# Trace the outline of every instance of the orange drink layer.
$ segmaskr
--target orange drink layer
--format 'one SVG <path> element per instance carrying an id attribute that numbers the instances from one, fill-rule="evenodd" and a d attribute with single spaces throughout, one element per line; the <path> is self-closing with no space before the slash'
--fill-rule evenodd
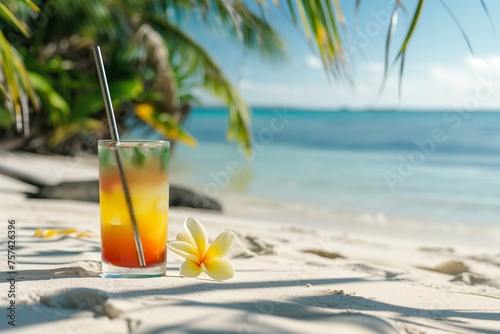
<path id="1" fill-rule="evenodd" d="M 102 255 L 103 269 L 105 265 L 130 268 L 136 268 L 140 267 L 131 218 L 127 204 L 116 160 L 116 150 L 118 150 L 129 191 L 141 241 L 147 267 L 165 266 L 168 219 L 168 204 L 169 200 L 168 171 L 169 147 L 164 145 L 168 142 L 127 142 L 121 141 L 119 148 L 114 148 L 114 143 L 100 144 L 99 149 L 100 201 Z"/>

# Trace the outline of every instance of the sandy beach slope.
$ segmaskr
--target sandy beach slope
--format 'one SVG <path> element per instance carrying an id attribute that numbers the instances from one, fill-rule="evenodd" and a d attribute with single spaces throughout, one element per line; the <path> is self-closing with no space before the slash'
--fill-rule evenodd
<path id="1" fill-rule="evenodd" d="M 69 201 L 26 199 L 19 193 L 29 190 L 29 186 L 1 176 L 0 183 L 0 268 L 2 275 L 0 286 L 1 333 L 297 333 L 500 333 L 500 250 L 463 247 L 459 244 L 428 245 L 424 240 L 393 240 L 332 230 L 326 231 L 198 211 L 172 209 L 170 213 L 169 240 L 173 239 L 187 216 L 194 216 L 206 225 L 211 240 L 221 231 L 230 230 L 237 234 L 237 243 L 229 258 L 236 269 L 235 278 L 225 282 L 214 281 L 205 276 L 197 279 L 181 278 L 177 272 L 183 259 L 169 251 L 167 277 L 147 279 L 105 279 L 100 277 L 99 208 L 97 204 Z M 57 161 L 52 158 L 1 154 L 0 165 L 27 169 L 33 175 L 48 179 L 55 175 L 51 166 Z M 15 327 L 8 325 L 10 277 L 7 261 L 7 228 L 9 219 L 16 221 Z M 94 232 L 87 238 L 78 238 L 74 235 L 45 238 L 34 238 L 36 228 L 72 228 Z M 93 164 L 79 161 L 64 173 L 64 180 L 92 178 Z"/>

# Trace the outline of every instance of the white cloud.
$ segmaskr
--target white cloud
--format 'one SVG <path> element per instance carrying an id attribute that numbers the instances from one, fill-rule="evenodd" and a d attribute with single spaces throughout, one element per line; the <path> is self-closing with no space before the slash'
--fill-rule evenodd
<path id="1" fill-rule="evenodd" d="M 321 82 L 313 84 L 304 84 L 299 82 L 281 83 L 257 82 L 244 80 L 241 84 L 240 88 L 243 95 L 248 102 L 252 105 L 265 105 L 263 106 L 275 105 L 288 107 L 319 108 L 333 108 L 341 106 L 349 106 L 358 107 L 367 105 L 363 98 L 354 103 L 350 103 L 355 100 L 359 93 L 358 86 L 354 89 L 346 85 L 332 84 L 325 84 Z"/>
<path id="2" fill-rule="evenodd" d="M 415 64 L 409 63 L 406 68 L 403 80 L 401 101 L 398 97 L 398 70 L 393 70 L 387 80 L 382 96 L 377 96 L 382 78 L 383 66 L 382 62 L 370 62 L 359 64 L 353 87 L 343 85 L 338 82 L 326 80 L 322 71 L 309 71 L 310 75 L 306 80 L 303 73 L 295 75 L 295 71 L 283 71 L 270 69 L 265 75 L 259 74 L 258 68 L 251 79 L 246 77 L 238 83 L 238 87 L 246 100 L 252 105 L 277 105 L 295 107 L 328 108 L 332 109 L 346 107 L 354 109 L 379 108 L 423 109 L 452 108 L 463 105 L 466 100 L 474 97 L 480 86 L 487 82 L 491 84 L 485 88 L 479 88 L 482 93 L 495 90 L 484 99 L 479 99 L 478 109 L 491 108 L 500 109 L 500 56 L 488 55 L 473 60 L 469 57 L 463 57 L 459 63 Z"/>
<path id="3" fill-rule="evenodd" d="M 383 73 L 384 69 L 384 64 L 383 64 L 380 62 L 372 61 L 368 61 L 364 63 L 364 68 L 372 72 L 379 73 Z"/>
<path id="4" fill-rule="evenodd" d="M 477 57 L 467 56 L 463 58 L 463 63 L 456 66 L 444 64 L 435 65 L 431 66 L 429 71 L 431 80 L 434 86 L 442 87 L 447 90 L 448 95 L 453 94 L 458 95 L 471 94 L 480 82 L 481 78 L 485 80 L 490 79 L 496 79 L 500 78 L 500 57 L 495 55 L 488 55 L 481 57 Z"/>
<path id="5" fill-rule="evenodd" d="M 484 56 L 480 57 L 468 55 L 463 58 L 464 61 L 470 68 L 480 70 L 485 70 L 488 72 L 495 71 L 500 73 L 500 56 L 491 54 Z"/>
<path id="6" fill-rule="evenodd" d="M 500 57 L 493 55 L 487 55 L 480 57 L 473 57 L 469 56 L 463 57 L 462 62 L 458 64 L 449 64 L 443 63 L 431 65 L 419 75 L 415 76 L 406 76 L 404 83 L 403 99 L 406 104 L 417 106 L 422 106 L 429 105 L 430 107 L 453 108 L 461 107 L 473 100 L 478 102 L 474 109 L 484 109 L 489 108 L 500 109 Z"/>
<path id="7" fill-rule="evenodd" d="M 458 91 L 462 92 L 470 88 L 473 84 L 475 79 L 470 70 L 470 69 L 465 66 L 455 67 L 438 64 L 430 66 L 428 71 L 429 77 L 429 84 L 435 87 L 444 87 L 452 91 Z"/>
<path id="8" fill-rule="evenodd" d="M 496 68 L 500 68 L 500 57 L 495 55 L 491 55 L 493 56 L 490 56 L 490 60 L 492 65 Z"/>
<path id="9" fill-rule="evenodd" d="M 482 69 L 486 68 L 488 65 L 486 59 L 478 57 L 476 57 L 468 55 L 469 56 L 464 57 L 465 63 L 475 68 Z"/>
<path id="10" fill-rule="evenodd" d="M 323 65 L 320 59 L 315 56 L 311 54 L 310 54 L 305 57 L 305 63 L 310 67 L 314 69 L 319 69 L 323 68 Z"/>

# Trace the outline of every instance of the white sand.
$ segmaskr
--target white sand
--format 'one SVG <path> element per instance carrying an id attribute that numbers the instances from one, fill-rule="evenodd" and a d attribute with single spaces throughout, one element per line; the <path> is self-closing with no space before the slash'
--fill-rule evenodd
<path id="1" fill-rule="evenodd" d="M 459 244 L 431 245 L 417 237 L 412 240 L 395 240 L 343 231 L 322 231 L 263 221 L 256 221 L 211 213 L 173 209 L 170 214 L 169 239 L 173 239 L 186 216 L 191 215 L 205 223 L 211 239 L 224 230 L 233 230 L 239 238 L 230 259 L 236 268 L 235 278 L 225 282 L 216 282 L 204 277 L 193 279 L 179 277 L 178 269 L 183 259 L 169 251 L 167 277 L 147 279 L 105 279 L 98 276 L 100 267 L 99 208 L 97 204 L 65 201 L 24 199 L 18 192 L 30 190 L 28 186 L 0 177 L 0 271 L 7 272 L 7 219 L 15 219 L 17 235 L 16 246 L 16 327 L 8 326 L 7 312 L 9 284 L 2 275 L 0 288 L 0 332 L 6 333 L 196 333 L 500 333 L 500 249 L 463 247 Z M 0 153 L 0 164 L 6 166 L 27 165 L 35 166 L 30 172 L 48 179 L 55 174 L 47 167 L 54 163 L 52 159 Z M 90 229 L 96 233 L 96 237 L 83 239 L 68 236 L 45 239 L 32 237 L 35 230 L 40 227 Z M 94 165 L 81 161 L 65 173 L 63 179 L 77 179 L 82 175 L 91 177 Z M 441 264 L 442 270 L 466 271 L 459 274 L 447 274 L 428 270 Z M 321 255 L 302 252 L 313 251 Z"/>

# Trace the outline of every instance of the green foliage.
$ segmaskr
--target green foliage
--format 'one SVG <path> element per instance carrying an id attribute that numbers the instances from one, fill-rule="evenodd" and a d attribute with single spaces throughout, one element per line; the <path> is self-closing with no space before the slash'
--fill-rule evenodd
<path id="1" fill-rule="evenodd" d="M 49 139 L 47 144 L 51 148 L 56 146 L 62 143 L 69 138 L 78 134 L 81 132 L 91 132 L 103 129 L 102 128 L 102 122 L 97 120 L 90 117 L 85 117 L 74 121 L 65 123 L 55 128 L 54 132 Z"/>
<path id="2" fill-rule="evenodd" d="M 1 106 L 0 107 L 0 128 L 8 128 L 12 126 L 13 124 L 12 114 L 6 109 Z"/>
<path id="3" fill-rule="evenodd" d="M 67 117 L 70 113 L 70 108 L 68 104 L 64 98 L 54 89 L 54 85 L 51 81 L 51 78 L 46 78 L 41 75 L 37 73 L 29 72 L 28 74 L 32 85 L 38 95 L 42 104 L 46 108 L 50 108 L 51 111 L 48 115 L 48 121 L 51 123 L 61 123 L 65 117 Z"/>
<path id="4" fill-rule="evenodd" d="M 193 12 L 198 13 L 196 19 L 200 18 L 207 26 L 213 28 L 235 40 L 240 41 L 250 50 L 254 50 L 260 54 L 264 58 L 272 60 L 281 60 L 285 55 L 285 46 L 282 40 L 275 32 L 266 19 L 265 15 L 258 15 L 251 11 L 248 6 L 242 0 L 226 1 L 218 1 L 210 0 L 202 1 L 180 0 L 172 0 L 170 6 L 174 10 L 178 17 L 188 16 Z"/>
<path id="5" fill-rule="evenodd" d="M 0 31 L 0 85 L 0 102 L 3 102 L 4 108 L 17 115 L 17 119 L 21 119 L 21 112 L 26 116 L 28 112 L 28 99 L 30 99 L 35 110 L 39 108 L 39 101 L 30 82 L 26 68 L 23 63 L 22 59 L 18 52 L 7 39 L 3 32 L 3 27 Z M 20 21 L 7 5 L 11 2 L 9 1 L 0 3 L 0 28 L 2 27 L 2 23 L 13 28 L 14 30 L 28 37 L 28 31 L 24 23 Z M 31 1 L 27 0 L 18 1 L 17 6 L 21 6 L 25 5 L 31 7 L 32 10 L 37 11 L 40 9 Z M 17 123 L 17 129 L 22 129 L 21 123 Z M 4 126 L 8 122 L 2 122 Z M 11 119 L 15 118 L 12 115 Z"/>
<path id="6" fill-rule="evenodd" d="M 4 21 L 5 22 L 13 27 L 23 34 L 26 38 L 29 36 L 28 32 L 25 27 L 6 6 L 2 3 L 0 3 L 0 17 L 2 17 Z"/>
<path id="7" fill-rule="evenodd" d="M 33 107 L 38 110 L 39 106 L 39 102 L 31 83 L 26 68 L 23 63 L 21 56 L 18 52 L 7 40 L 1 30 L 0 32 L 0 63 L 4 80 L 2 91 L 3 91 L 2 96 L 5 108 L 9 110 L 14 114 L 19 115 L 24 112 L 28 112 L 27 102 L 28 98 L 32 101 Z M 18 124 L 18 128 L 20 128 L 20 124 Z"/>
<path id="8" fill-rule="evenodd" d="M 300 22 L 304 30 L 305 35 L 315 47 L 326 70 L 335 78 L 351 81 L 350 59 L 346 53 L 346 44 L 347 40 L 345 32 L 343 13 L 338 0 L 298 0 L 296 1 L 287 1 L 286 5 L 288 10 L 297 26 Z"/>
<path id="9" fill-rule="evenodd" d="M 189 15 L 189 5 L 202 10 L 205 24 L 226 30 L 229 36 L 240 41 L 245 48 L 259 51 L 262 56 L 272 59 L 283 57 L 284 44 L 269 23 L 251 11 L 243 2 L 235 1 L 232 5 L 225 1 L 174 1 L 170 3 L 158 0 L 53 0 L 41 2 L 40 17 L 49 19 L 34 29 L 26 43 L 13 45 L 5 37 L 3 32 L 16 32 L 28 36 L 28 27 L 37 18 L 28 12 L 40 9 L 30 0 L 7 0 L 0 5 L 0 55 L 1 73 L 5 79 L 1 86 L 0 97 L 5 109 L 14 114 L 23 114 L 24 118 L 31 116 L 31 133 L 38 135 L 37 143 L 43 143 L 46 150 L 59 145 L 83 132 L 106 133 L 104 106 L 93 62 L 89 61 L 89 47 L 99 43 L 104 54 L 109 85 L 115 111 L 124 115 L 142 105 L 153 105 L 154 113 L 141 119 L 167 138 L 193 144 L 197 142 L 177 122 L 185 108 L 183 104 L 197 102 L 194 90 L 201 89 L 213 94 L 230 107 L 228 136 L 247 149 L 250 147 L 249 110 L 242 98 L 207 52 L 174 23 L 166 9 Z M 2 116 L 2 124 L 7 128 L 12 120 L 21 118 Z M 48 7 L 56 9 L 46 13 Z M 6 30 L 3 21 L 10 27 Z"/>

